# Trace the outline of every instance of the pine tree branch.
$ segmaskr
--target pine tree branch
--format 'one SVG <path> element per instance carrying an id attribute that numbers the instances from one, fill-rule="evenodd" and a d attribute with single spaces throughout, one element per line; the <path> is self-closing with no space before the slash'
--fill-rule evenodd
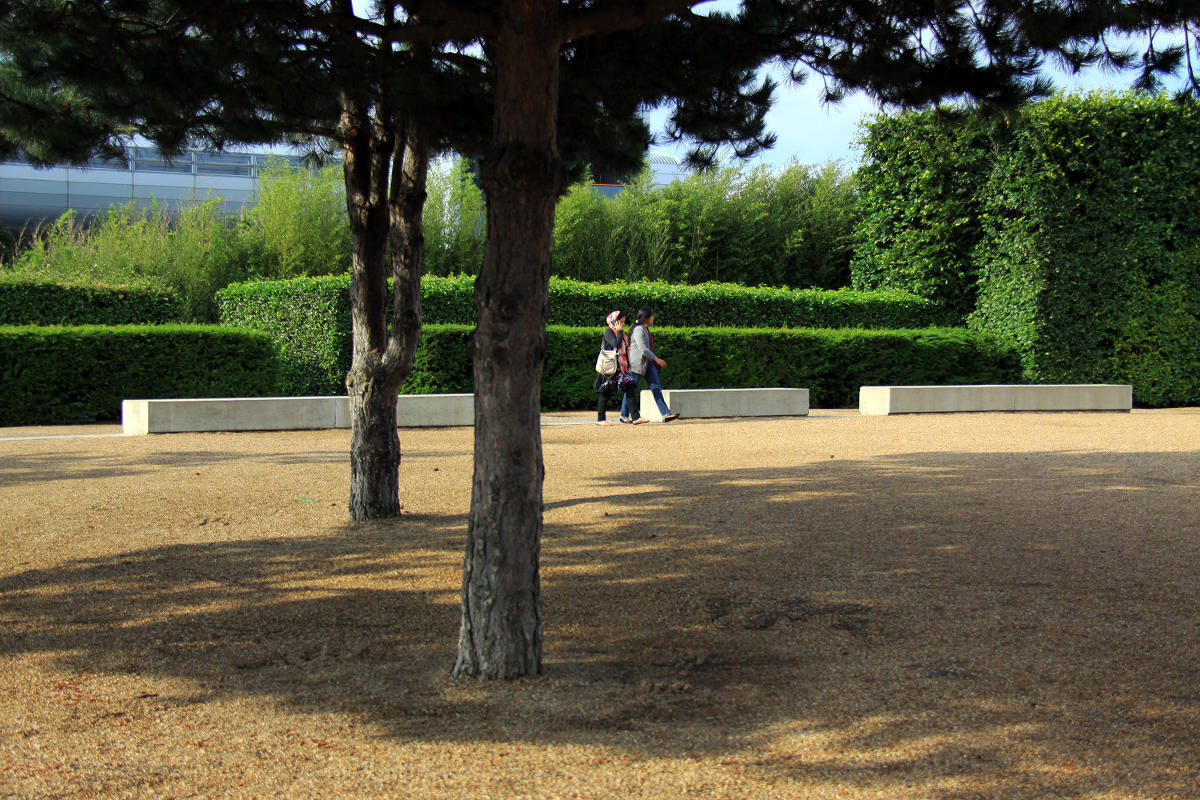
<path id="1" fill-rule="evenodd" d="M 451 41 L 471 41 L 491 34 L 496 26 L 494 15 L 466 8 L 453 2 L 418 2 L 403 3 L 408 15 L 403 19 L 391 22 L 380 22 L 355 15 L 339 15 L 312 20 L 312 29 L 327 35 L 350 34 L 374 38 L 390 44 L 432 44 Z"/>
<path id="2" fill-rule="evenodd" d="M 669 16 L 690 13 L 691 6 L 699 4 L 693 0 L 610 0 L 606 3 L 602 1 L 590 7 L 564 14 L 563 43 L 587 37 L 619 32 L 639 28 Z"/>

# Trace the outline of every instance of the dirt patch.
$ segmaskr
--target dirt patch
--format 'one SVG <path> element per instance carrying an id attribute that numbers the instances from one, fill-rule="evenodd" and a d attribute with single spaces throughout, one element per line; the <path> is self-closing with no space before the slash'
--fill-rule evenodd
<path id="1" fill-rule="evenodd" d="M 347 523 L 347 431 L 119 437 L 114 426 L 0 431 L 0 797 L 573 798 L 1200 798 L 1200 414 L 1185 410 L 1123 414 L 999 414 L 871 418 L 822 411 L 807 419 L 700 421 L 600 428 L 578 415 L 557 415 L 543 431 L 546 475 L 542 570 L 546 651 L 545 675 L 505 684 L 476 684 L 452 679 L 473 434 L 464 429 L 402 430 L 402 519 L 362 525 Z"/>

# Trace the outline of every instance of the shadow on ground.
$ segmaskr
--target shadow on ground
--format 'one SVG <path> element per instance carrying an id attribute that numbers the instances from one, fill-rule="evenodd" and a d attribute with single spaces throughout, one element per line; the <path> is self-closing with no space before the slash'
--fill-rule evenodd
<path id="1" fill-rule="evenodd" d="M 166 706 L 226 695 L 265 695 L 307 712 L 358 714 L 401 739 L 599 743 L 646 755 L 699 755 L 775 780 L 824 778 L 875 789 L 923 785 L 935 797 L 1018 796 L 1031 786 L 1048 795 L 1196 796 L 1200 745 L 1200 582 L 1197 578 L 1200 460 L 1196 454 L 1029 454 L 914 453 L 865 461 L 836 461 L 802 467 L 614 474 L 597 487 L 548 502 L 542 558 L 547 650 L 546 675 L 510 684 L 477 686 L 448 677 L 459 620 L 454 579 L 466 526 L 461 516 L 411 515 L 398 521 L 328 529 L 316 535 L 160 547 L 17 574 L 0 579 L 1 653 L 53 655 L 75 670 L 186 678 L 197 686 L 195 696 L 154 698 Z M 36 461 L 11 465 L 6 479 L 36 480 L 50 467 Z M 70 478 L 104 475 L 107 467 L 82 465 Z"/>

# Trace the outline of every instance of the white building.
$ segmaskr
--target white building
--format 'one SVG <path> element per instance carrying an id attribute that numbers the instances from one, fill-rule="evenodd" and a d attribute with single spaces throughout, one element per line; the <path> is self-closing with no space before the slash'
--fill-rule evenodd
<path id="1" fill-rule="evenodd" d="M 70 208 L 82 216 L 105 212 L 111 206 L 132 202 L 148 206 L 153 199 L 166 206 L 176 206 L 185 201 L 215 196 L 224 197 L 231 213 L 252 200 L 259 168 L 273 158 L 299 165 L 300 158 L 288 155 L 190 150 L 171 160 L 164 159 L 155 148 L 133 147 L 128 162 L 94 160 L 84 167 L 63 167 L 43 168 L 19 161 L 0 162 L 0 223 L 16 229 L 45 220 L 53 220 Z"/>
<path id="2" fill-rule="evenodd" d="M 140 206 L 148 206 L 153 200 L 169 207 L 191 200 L 224 197 L 228 213 L 234 213 L 253 200 L 259 169 L 273 159 L 299 165 L 303 159 L 294 155 L 190 150 L 171 160 L 164 159 L 154 147 L 131 148 L 129 162 L 95 160 L 83 167 L 36 167 L 27 162 L 15 161 L 0 163 L 0 224 L 17 230 L 46 221 L 52 221 L 68 210 L 74 210 L 82 217 L 104 213 L 111 207 L 133 202 Z M 664 185 L 685 175 L 679 159 L 671 155 L 653 152 L 647 155 L 655 185 Z M 597 188 L 608 195 L 623 189 L 622 182 L 597 179 Z"/>

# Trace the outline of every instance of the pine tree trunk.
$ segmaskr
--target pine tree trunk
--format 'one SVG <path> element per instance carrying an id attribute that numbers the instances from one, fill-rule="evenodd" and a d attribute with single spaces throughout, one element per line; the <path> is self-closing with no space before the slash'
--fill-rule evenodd
<path id="1" fill-rule="evenodd" d="M 382 356 L 386 345 L 386 295 L 385 244 L 388 232 L 387 210 L 385 205 L 363 216 L 368 223 L 360 228 L 352 225 L 353 243 L 351 297 L 353 340 L 352 364 L 346 382 L 350 413 L 351 441 L 351 484 L 348 510 L 351 519 L 359 521 L 399 516 L 400 511 L 398 485 L 400 450 L 396 421 L 397 392 L 385 369 Z"/>
<path id="2" fill-rule="evenodd" d="M 555 200 L 564 187 L 565 175 L 557 150 L 558 35 L 557 0 L 505 2 L 501 15 L 505 28 L 496 40 L 497 81 L 493 147 L 481 166 L 481 177 L 488 200 L 488 230 L 482 271 L 476 282 L 477 327 L 474 338 L 475 422 L 475 461 L 464 570 L 462 616 L 455 674 L 466 678 L 509 679 L 542 672 L 542 647 L 539 565 L 544 470 L 540 436 L 540 388 L 545 349 L 545 332 Z"/>
<path id="3" fill-rule="evenodd" d="M 353 341 L 352 365 L 346 380 L 351 426 L 351 485 L 348 511 L 351 519 L 360 521 L 400 516 L 399 475 L 401 453 L 396 416 L 398 388 L 410 372 L 421 328 L 420 281 L 423 263 L 423 239 L 420 232 L 429 153 L 412 126 L 398 135 L 388 126 L 392 121 L 369 115 L 364 99 L 342 94 L 343 166 L 352 239 L 350 300 Z M 389 337 L 387 318 L 387 246 L 390 240 L 395 292 L 393 331 Z"/>
<path id="4" fill-rule="evenodd" d="M 349 504 L 350 518 L 356 521 L 398 517 L 400 512 L 398 479 L 401 451 L 396 422 L 397 392 L 387 387 L 391 382 L 378 380 L 380 367 L 370 368 L 360 364 L 347 378 L 351 428 L 351 482 Z"/>
<path id="5" fill-rule="evenodd" d="M 362 297 L 364 324 L 355 324 L 356 336 L 353 363 L 347 381 L 352 430 L 350 516 L 357 521 L 400 516 L 399 473 L 401 454 L 396 415 L 398 390 L 410 372 L 421 332 L 421 280 L 424 245 L 422 223 L 429 150 L 412 124 L 397 136 L 392 162 L 391 188 L 387 199 L 386 234 L 390 242 L 394 295 L 392 329 L 381 355 L 368 322 L 367 302 L 382 315 L 386 298 L 369 293 Z M 376 239 L 381 233 L 374 228 L 362 233 L 364 256 L 378 251 L 379 261 L 374 268 L 383 274 L 383 246 Z M 380 215 L 372 213 L 370 220 L 375 227 L 381 224 Z M 357 333 L 361 329 L 361 344 Z"/>

